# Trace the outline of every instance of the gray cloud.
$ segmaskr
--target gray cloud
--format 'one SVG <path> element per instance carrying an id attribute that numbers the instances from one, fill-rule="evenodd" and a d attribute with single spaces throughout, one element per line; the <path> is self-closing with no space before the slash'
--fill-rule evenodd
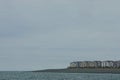
<path id="1" fill-rule="evenodd" d="M 117 60 L 119 59 L 120 45 L 119 40 L 120 42 L 120 29 L 119 24 L 120 26 L 119 19 L 120 15 L 119 14 L 120 12 L 119 7 L 119 0 L 84 0 L 49 0 L 14 0 L 8 1 L 10 0 L 6 0 L 4 1 L 0 1 L 0 56 L 0 62 L 2 66 L 1 66 L 0 70 L 32 70 L 36 69 L 55 68 L 66 67 L 69 63 L 69 62 L 77 60 L 103 60 L 110 59 Z"/>

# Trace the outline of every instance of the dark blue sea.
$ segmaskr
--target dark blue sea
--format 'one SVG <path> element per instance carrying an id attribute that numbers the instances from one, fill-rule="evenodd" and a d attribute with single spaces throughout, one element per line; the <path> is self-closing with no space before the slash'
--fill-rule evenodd
<path id="1" fill-rule="evenodd" d="M 120 74 L 102 74 L 88 73 L 48 73 L 34 72 L 0 72 L 0 80 L 120 80 Z"/>

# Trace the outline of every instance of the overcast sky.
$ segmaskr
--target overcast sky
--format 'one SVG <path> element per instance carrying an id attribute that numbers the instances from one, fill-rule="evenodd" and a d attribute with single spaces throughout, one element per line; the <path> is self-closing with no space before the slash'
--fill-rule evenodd
<path id="1" fill-rule="evenodd" d="M 120 4 L 119 6 L 120 0 L 0 0 L 0 70 L 34 70 L 54 68 L 64 68 L 68 66 L 70 62 L 74 61 L 93 60 L 120 60 Z"/>

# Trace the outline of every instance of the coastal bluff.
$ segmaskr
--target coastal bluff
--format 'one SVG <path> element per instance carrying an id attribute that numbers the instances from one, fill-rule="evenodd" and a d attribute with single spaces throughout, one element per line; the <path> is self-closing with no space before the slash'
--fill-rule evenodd
<path id="1" fill-rule="evenodd" d="M 71 62 L 69 66 L 67 68 L 61 69 L 52 69 L 40 70 L 32 71 L 35 72 L 51 72 L 66 73 L 109 73 L 120 74 L 120 61 L 112 61 L 109 60 L 105 61 L 79 61 Z"/>
<path id="2" fill-rule="evenodd" d="M 68 68 L 64 69 L 52 69 L 40 70 L 32 71 L 35 72 L 47 72 L 60 73 L 109 73 L 116 74 L 120 74 L 120 69 L 118 68 L 114 69 L 116 68 Z"/>

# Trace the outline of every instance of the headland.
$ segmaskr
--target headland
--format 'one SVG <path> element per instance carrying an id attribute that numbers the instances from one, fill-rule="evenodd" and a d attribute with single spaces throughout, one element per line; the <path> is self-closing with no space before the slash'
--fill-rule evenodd
<path id="1" fill-rule="evenodd" d="M 116 68 L 118 69 L 112 68 L 73 68 L 69 69 L 71 68 L 67 68 L 65 69 L 50 69 L 42 70 L 32 71 L 35 72 L 47 72 L 60 73 L 109 73 L 116 74 L 120 74 L 120 69 Z"/>
<path id="2" fill-rule="evenodd" d="M 120 74 L 120 61 L 113 61 L 107 60 L 109 61 L 79 61 L 71 62 L 69 66 L 67 68 L 61 69 L 50 69 L 42 70 L 32 71 L 35 72 L 50 72 L 65 73 L 107 73 Z"/>

